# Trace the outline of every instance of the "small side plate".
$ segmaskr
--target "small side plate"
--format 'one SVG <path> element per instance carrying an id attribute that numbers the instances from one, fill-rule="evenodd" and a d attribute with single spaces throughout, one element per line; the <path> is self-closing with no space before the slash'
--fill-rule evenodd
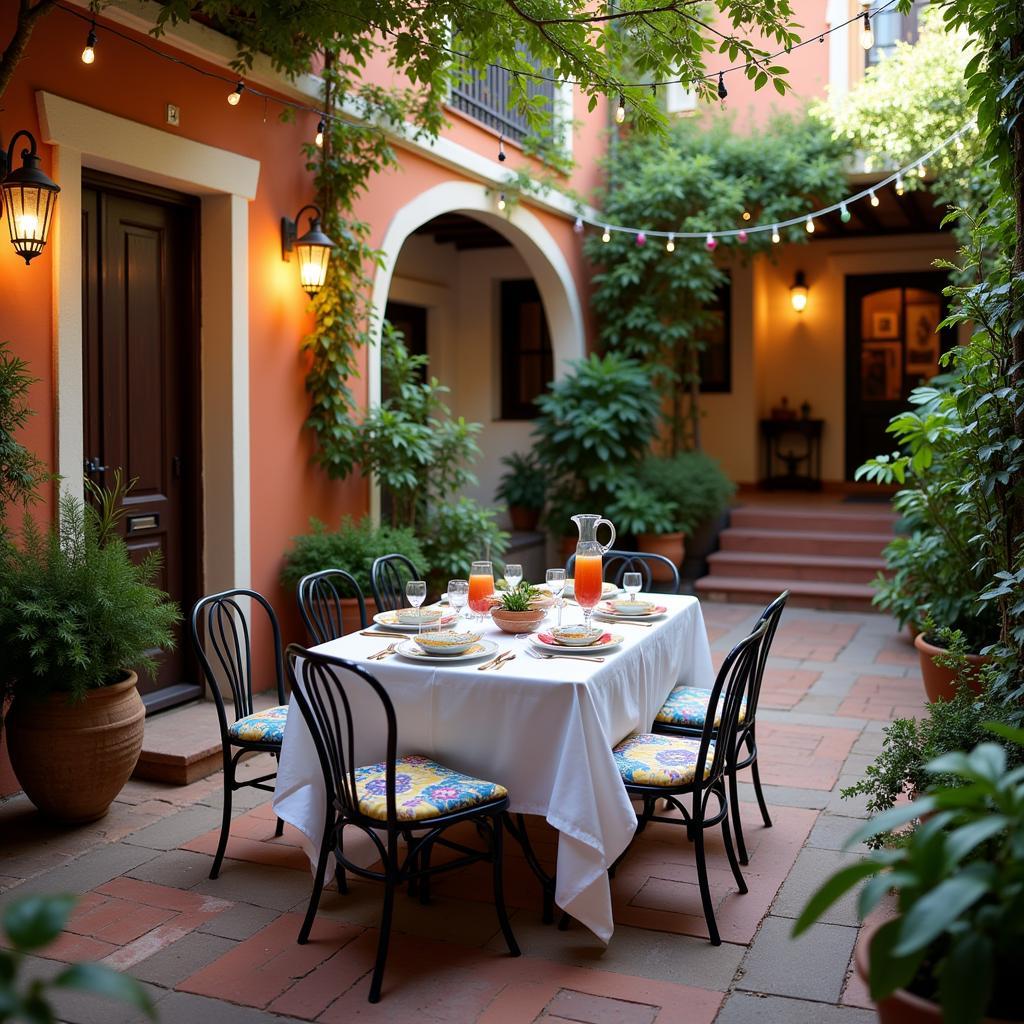
<path id="1" fill-rule="evenodd" d="M 414 640 L 410 639 L 400 642 L 395 652 L 411 661 L 434 663 L 451 663 L 477 660 L 493 655 L 498 649 L 498 643 L 492 640 L 482 639 L 467 651 L 461 654 L 454 655 L 448 654 L 428 654 L 418 647 Z"/>

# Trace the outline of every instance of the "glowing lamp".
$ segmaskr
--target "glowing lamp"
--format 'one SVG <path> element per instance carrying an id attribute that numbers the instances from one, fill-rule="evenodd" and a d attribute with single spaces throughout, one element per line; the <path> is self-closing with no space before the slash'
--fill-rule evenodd
<path id="1" fill-rule="evenodd" d="M 296 254 L 301 286 L 310 298 L 314 297 L 324 284 L 331 252 L 336 244 L 323 233 L 321 226 L 321 210 L 313 204 L 302 207 L 293 221 L 286 217 L 282 218 L 282 259 L 289 261 L 293 250 Z M 310 211 L 309 228 L 300 238 L 297 234 L 299 220 L 305 211 Z"/>
<path id="2" fill-rule="evenodd" d="M 790 289 L 790 296 L 793 309 L 798 313 L 802 313 L 806 309 L 808 298 L 808 288 L 803 271 L 797 271 L 795 275 L 794 282 Z"/>
<path id="3" fill-rule="evenodd" d="M 47 240 L 59 186 L 40 170 L 35 138 L 29 131 L 21 130 L 13 136 L 6 152 L 0 151 L 0 186 L 3 196 L 2 210 L 6 213 L 10 238 L 16 251 L 28 264 L 43 251 Z M 14 155 L 17 140 L 22 137 L 27 140 L 28 147 L 21 150 L 22 167 L 13 169 Z"/>

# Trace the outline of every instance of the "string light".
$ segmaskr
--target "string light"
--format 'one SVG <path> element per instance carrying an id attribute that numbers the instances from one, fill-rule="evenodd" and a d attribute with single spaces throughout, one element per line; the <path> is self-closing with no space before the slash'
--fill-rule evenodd
<path id="1" fill-rule="evenodd" d="M 741 244 L 745 244 L 748 239 L 748 233 L 744 230 L 741 229 L 737 235 L 737 241 Z"/>
<path id="2" fill-rule="evenodd" d="M 873 207 L 878 207 L 880 202 L 874 190 L 870 190 L 870 205 Z"/>
<path id="3" fill-rule="evenodd" d="M 315 145 L 320 148 L 322 148 L 324 144 L 324 139 L 326 128 L 326 122 L 322 117 L 318 124 L 315 139 Z"/>
<path id="4" fill-rule="evenodd" d="M 895 184 L 895 191 L 898 196 L 903 196 L 905 192 L 905 184 L 901 173 L 896 177 Z"/>
<path id="5" fill-rule="evenodd" d="M 815 226 L 813 218 L 814 217 L 808 216 L 806 220 L 805 227 L 807 234 L 813 234 L 815 230 Z"/>
<path id="6" fill-rule="evenodd" d="M 639 247 L 643 247 L 646 243 L 646 236 L 645 232 L 641 231 L 636 234 L 635 240 L 635 244 Z"/>
<path id="7" fill-rule="evenodd" d="M 498 158 L 499 162 L 505 162 L 507 158 L 504 148 L 504 140 L 503 134 L 499 136 L 499 147 Z"/>
<path id="8" fill-rule="evenodd" d="M 498 200 L 497 205 L 497 209 L 500 211 L 505 211 L 507 204 L 505 193 L 501 193 Z"/>
<path id="9" fill-rule="evenodd" d="M 231 106 L 237 106 L 240 102 L 245 86 L 243 82 L 238 81 L 234 90 L 234 91 L 228 94 L 227 101 Z"/>
<path id="10" fill-rule="evenodd" d="M 724 72 L 720 70 L 719 74 L 717 88 L 717 92 L 719 99 L 724 101 L 728 95 L 728 93 L 724 81 Z"/>
<path id="11" fill-rule="evenodd" d="M 625 104 L 625 98 L 624 94 L 620 94 L 617 108 L 616 108 L 614 120 L 616 124 L 621 124 L 624 122 L 626 113 Z"/>
<path id="12" fill-rule="evenodd" d="M 584 227 L 583 221 L 581 217 L 577 216 L 573 227 L 574 233 L 578 234 L 582 234 Z"/>
<path id="13" fill-rule="evenodd" d="M 866 8 L 862 14 L 863 21 L 860 33 L 860 44 L 865 51 L 871 50 L 874 45 L 874 36 L 871 24 L 868 10 Z"/>
<path id="14" fill-rule="evenodd" d="M 95 60 L 95 48 L 97 44 L 97 35 L 95 29 L 95 21 L 90 23 L 90 29 L 87 36 L 86 45 L 82 52 L 81 57 L 82 62 L 87 65 L 93 64 Z"/>
<path id="15" fill-rule="evenodd" d="M 744 210 L 742 214 L 742 219 L 745 221 L 750 221 L 752 216 L 749 210 Z"/>
<path id="16" fill-rule="evenodd" d="M 851 215 L 847 207 L 845 202 L 842 202 L 840 208 L 841 212 L 840 214 L 840 218 L 843 223 L 847 223 L 851 220 Z"/>
<path id="17" fill-rule="evenodd" d="M 922 179 L 926 177 L 927 173 L 926 165 L 922 163 L 918 167 L 917 171 L 918 177 Z"/>
<path id="18" fill-rule="evenodd" d="M 705 242 L 705 246 L 707 250 L 713 252 L 717 247 L 718 243 L 716 239 L 709 233 L 706 238 Z"/>
<path id="19" fill-rule="evenodd" d="M 772 232 L 771 240 L 773 244 L 778 244 L 780 241 L 780 236 L 777 225 L 773 225 Z"/>
<path id="20" fill-rule="evenodd" d="M 666 252 L 671 253 L 675 251 L 675 247 L 674 236 L 670 234 L 666 243 Z"/>
<path id="21" fill-rule="evenodd" d="M 610 232 L 607 226 L 604 229 L 601 239 L 603 243 L 608 243 L 611 237 Z"/>

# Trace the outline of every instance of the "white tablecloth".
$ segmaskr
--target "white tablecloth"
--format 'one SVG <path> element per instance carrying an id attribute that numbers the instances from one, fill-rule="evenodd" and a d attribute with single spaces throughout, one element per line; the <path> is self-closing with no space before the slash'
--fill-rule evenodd
<path id="1" fill-rule="evenodd" d="M 621 649 L 592 664 L 577 660 L 536 660 L 525 653 L 529 641 L 504 634 L 488 621 L 483 635 L 499 641 L 501 650 L 517 649 L 517 658 L 500 669 L 479 671 L 476 664 L 452 665 L 416 664 L 398 657 L 366 663 L 367 656 L 384 646 L 381 638 L 352 634 L 316 648 L 326 653 L 365 664 L 386 687 L 397 713 L 398 754 L 424 754 L 462 772 L 503 784 L 509 790 L 511 811 L 543 816 L 559 833 L 555 902 L 606 942 L 612 936 L 613 922 L 607 869 L 630 843 L 637 821 L 612 756 L 613 745 L 634 731 L 646 731 L 676 681 L 704 687 L 713 685 L 713 666 L 699 602 L 690 596 L 657 596 L 669 613 L 653 627 L 607 625 L 625 637 Z M 312 738 L 293 698 L 290 706 L 273 804 L 276 813 L 306 836 L 306 850 L 314 864 L 326 813 L 324 785 Z M 384 758 L 384 718 L 378 702 L 356 710 L 358 764 L 376 763 Z M 568 605 L 563 622 L 582 618 L 579 609 Z"/>

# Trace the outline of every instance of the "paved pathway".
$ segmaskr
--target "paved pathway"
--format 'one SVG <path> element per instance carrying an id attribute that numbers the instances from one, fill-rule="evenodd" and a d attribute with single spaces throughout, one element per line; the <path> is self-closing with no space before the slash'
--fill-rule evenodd
<path id="1" fill-rule="evenodd" d="M 309 946 L 294 942 L 309 891 L 309 869 L 290 834 L 274 841 L 271 810 L 257 791 L 243 791 L 221 879 L 208 881 L 221 804 L 219 775 L 180 789 L 132 782 L 103 821 L 68 832 L 43 823 L 21 796 L 0 805 L 0 904 L 24 891 L 75 892 L 83 895 L 68 933 L 29 966 L 34 973 L 56 973 L 62 960 L 99 959 L 131 972 L 150 986 L 163 1024 L 258 1024 L 286 1020 L 530 1024 L 535 1021 L 599 1024 L 863 1024 L 875 1020 L 865 993 L 848 968 L 858 931 L 851 901 L 842 901 L 800 942 L 789 939 L 792 922 L 808 895 L 829 872 L 859 855 L 841 847 L 864 813 L 861 804 L 840 799 L 839 788 L 854 782 L 879 748 L 883 726 L 894 715 L 921 714 L 923 699 L 914 650 L 884 616 L 791 609 L 783 617 L 766 677 L 759 724 L 762 772 L 775 827 L 762 829 L 750 786 L 740 786 L 751 864 L 745 871 L 750 894 L 736 894 L 721 846 L 709 839 L 711 875 L 723 946 L 707 944 L 690 846 L 674 827 L 650 825 L 623 862 L 612 885 L 617 929 L 607 950 L 578 925 L 564 933 L 539 921 L 539 888 L 512 844 L 506 882 L 523 958 L 503 957 L 484 866 L 439 879 L 431 907 L 400 898 L 383 999 L 376 1007 L 365 1002 L 376 937 L 379 889 L 356 881 L 347 897 L 326 893 Z M 704 612 L 717 658 L 742 636 L 759 609 L 708 603 Z M 64 994 L 59 1001 L 60 1019 L 77 1024 L 135 1020 L 133 1013 L 99 1000 Z M 553 854 L 553 834 L 539 821 L 534 834 L 540 851 Z"/>

